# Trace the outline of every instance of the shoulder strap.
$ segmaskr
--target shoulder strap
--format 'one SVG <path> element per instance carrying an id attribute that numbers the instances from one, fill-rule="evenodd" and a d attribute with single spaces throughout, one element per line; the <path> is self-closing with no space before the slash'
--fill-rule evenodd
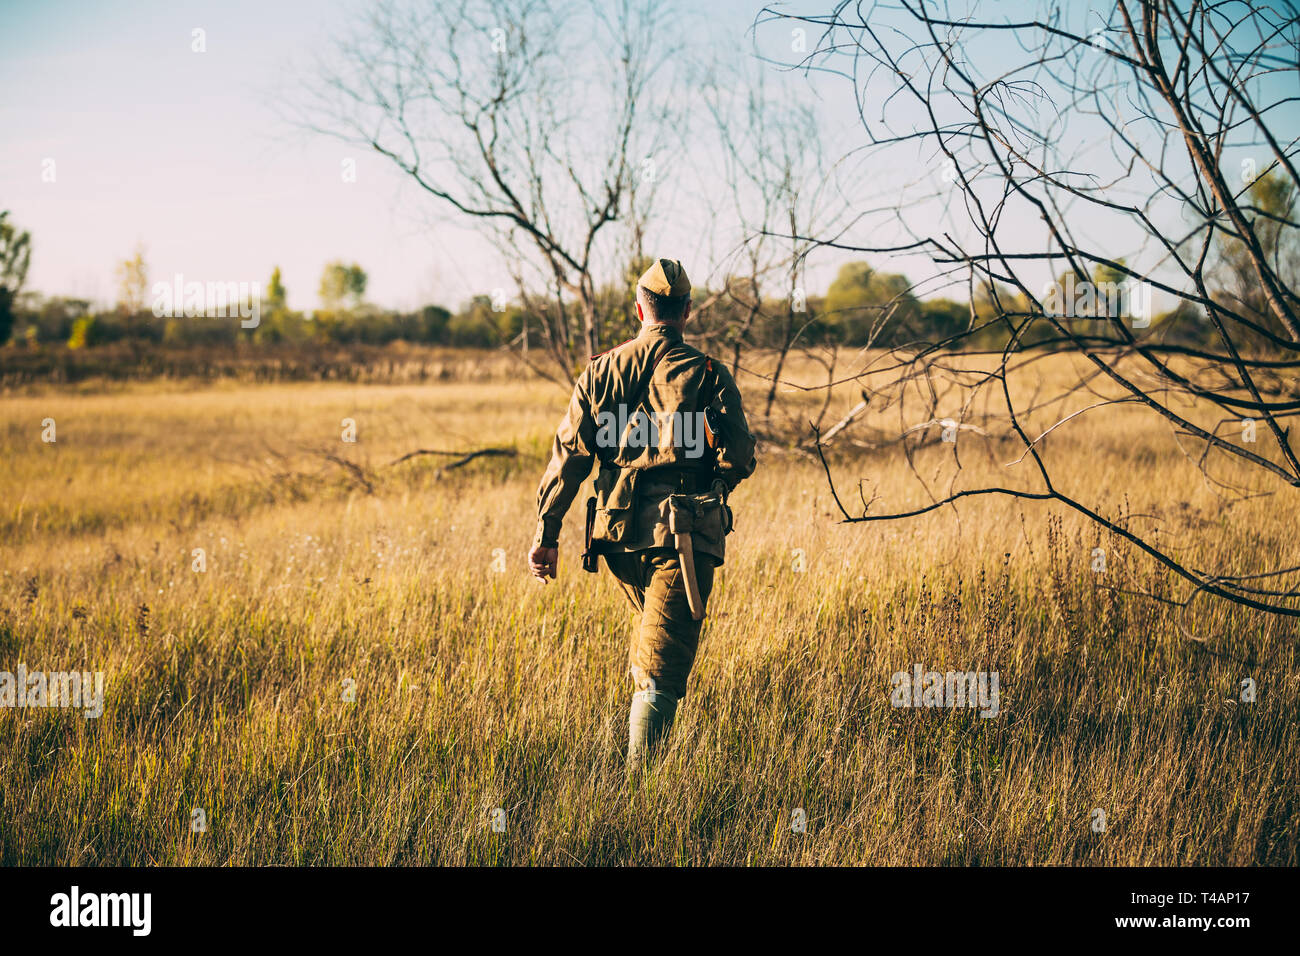
<path id="1" fill-rule="evenodd" d="M 634 389 L 630 389 L 621 396 L 621 402 L 627 409 L 629 415 L 638 410 L 641 403 L 647 398 L 657 367 L 666 355 L 667 351 L 673 346 L 671 342 L 665 347 L 661 347 L 657 355 L 651 360 L 642 376 L 637 382 Z M 597 451 L 597 456 L 602 468 L 607 465 L 606 456 Z M 611 449 L 605 454 L 611 454 L 617 449 Z M 635 399 L 629 402 L 629 398 Z"/>
<path id="2" fill-rule="evenodd" d="M 630 393 L 635 401 L 626 401 L 629 413 L 638 408 L 643 401 L 648 397 L 648 393 L 653 382 L 653 378 L 658 366 L 665 356 L 668 350 L 673 346 L 670 342 L 666 347 L 662 348 L 649 364 L 635 391 Z"/>
<path id="3" fill-rule="evenodd" d="M 714 361 L 711 356 L 706 356 L 706 368 L 705 383 L 707 387 L 705 392 L 708 396 L 703 403 L 706 408 L 712 404 L 720 395 L 722 388 L 718 372 L 714 365 Z"/>

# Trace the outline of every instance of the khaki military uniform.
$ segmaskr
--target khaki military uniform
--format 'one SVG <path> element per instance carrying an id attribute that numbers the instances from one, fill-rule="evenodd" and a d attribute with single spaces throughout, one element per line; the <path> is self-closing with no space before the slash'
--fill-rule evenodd
<path id="1" fill-rule="evenodd" d="M 538 491 L 539 522 L 533 546 L 556 547 L 564 516 L 595 464 L 595 520 L 592 527 L 592 543 L 620 584 L 638 616 L 628 659 L 638 689 L 651 688 L 681 699 L 695 657 L 701 625 L 690 613 L 680 557 L 674 547 L 673 526 L 690 528 L 699 594 L 707 602 L 715 567 L 722 564 L 732 520 L 726 496 L 755 469 L 755 447 L 733 378 L 723 365 L 684 342 L 675 326 L 645 323 L 638 337 L 594 358 L 578 379 L 566 414 L 557 431 L 550 461 Z"/>

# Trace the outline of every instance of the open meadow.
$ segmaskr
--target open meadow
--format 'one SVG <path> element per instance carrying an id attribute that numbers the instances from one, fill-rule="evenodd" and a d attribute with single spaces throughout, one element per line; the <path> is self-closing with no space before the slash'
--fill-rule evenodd
<path id="1" fill-rule="evenodd" d="M 1300 671 L 1295 622 L 1200 597 L 1181 608 L 1188 585 L 1057 505 L 978 497 L 909 521 L 842 524 L 817 457 L 765 442 L 756 475 L 731 498 L 738 522 L 710 604 L 698 661 L 665 757 L 637 788 L 625 784 L 628 608 L 608 575 L 582 574 L 580 509 L 571 510 L 562 539 L 559 581 L 544 587 L 526 576 L 524 557 L 534 530 L 536 484 L 567 394 L 552 384 L 505 367 L 487 377 L 389 383 L 156 380 L 11 387 L 0 402 L 0 669 L 103 671 L 103 716 L 68 710 L 0 709 L 0 864 L 1300 864 Z M 1070 494 L 1116 521 L 1133 523 L 1192 566 L 1232 571 L 1300 565 L 1295 499 L 1282 490 L 1229 505 L 1184 455 L 1168 426 L 1141 407 L 1111 406 L 1081 416 L 1046 439 Z M 892 436 L 913 424 L 893 406 L 857 419 L 827 453 L 845 506 L 858 511 L 857 479 L 875 511 L 927 504 L 918 474 L 940 492 L 989 481 L 1031 488 L 1033 467 L 1000 423 L 976 416 L 954 443 L 914 441 L 915 473 Z M 1000 711 L 893 708 L 890 676 L 914 667 L 999 672 Z M 1024 371 L 1018 389 L 1076 375 L 1068 357 L 1048 357 Z M 487 447 L 512 450 L 449 468 L 455 456 L 399 457 L 417 449 L 467 451 Z M 752 420 L 761 408 L 762 382 L 739 375 Z M 828 424 L 859 399 L 847 384 L 834 398 Z M 817 392 L 783 398 L 812 412 L 822 400 Z M 1045 409 L 1030 433 L 1050 426 L 1058 409 Z"/>

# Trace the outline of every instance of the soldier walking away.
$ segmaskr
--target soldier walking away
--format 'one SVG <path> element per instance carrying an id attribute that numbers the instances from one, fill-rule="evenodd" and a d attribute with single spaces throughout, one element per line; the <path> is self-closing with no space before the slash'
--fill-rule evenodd
<path id="1" fill-rule="evenodd" d="M 690 315 L 690 283 L 680 261 L 658 258 L 638 280 L 635 305 L 642 325 L 639 336 L 593 358 L 577 381 L 538 491 L 538 526 L 529 557 L 530 572 L 544 582 L 556 576 L 559 534 L 564 516 L 595 464 L 594 494 L 586 500 L 584 570 L 595 572 L 599 556 L 618 582 L 636 612 L 628 659 L 634 687 L 629 722 L 628 769 L 640 769 L 671 725 L 680 699 L 684 697 L 716 568 L 723 563 L 725 538 L 734 526 L 728 496 L 756 468 L 755 447 L 734 379 L 722 364 L 684 342 L 682 330 Z"/>

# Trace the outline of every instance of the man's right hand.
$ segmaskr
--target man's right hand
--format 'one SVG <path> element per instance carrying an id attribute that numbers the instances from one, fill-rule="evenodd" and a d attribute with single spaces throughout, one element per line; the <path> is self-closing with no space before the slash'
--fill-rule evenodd
<path id="1" fill-rule="evenodd" d="M 545 584 L 548 577 L 555 579 L 558 561 L 558 548 L 547 548 L 539 546 L 531 549 L 528 556 L 529 571 L 539 580 Z"/>

